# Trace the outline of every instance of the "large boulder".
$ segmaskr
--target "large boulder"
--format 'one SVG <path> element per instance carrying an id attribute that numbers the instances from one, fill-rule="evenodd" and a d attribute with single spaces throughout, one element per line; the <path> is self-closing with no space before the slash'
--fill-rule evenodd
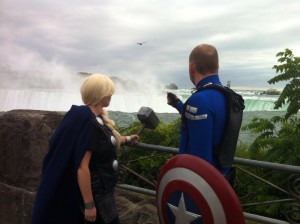
<path id="1" fill-rule="evenodd" d="M 49 138 L 62 118 L 62 114 L 57 112 L 51 112 L 32 110 L 14 110 L 4 113 L 0 118 L 0 196 L 1 200 L 0 205 L 0 223 L 11 224 L 26 224 L 30 223 L 32 208 L 36 190 L 40 181 L 42 161 L 48 149 L 48 144 Z"/>
<path id="2" fill-rule="evenodd" d="M 62 118 L 62 114 L 57 112 L 51 112 L 32 110 L 15 110 L 4 113 L 6 114 L 0 116 L 0 141 L 1 145 L 0 166 L 0 182 L 30 191 L 35 191 L 40 179 L 42 161 L 48 150 L 48 142 L 51 135 Z"/>
<path id="3" fill-rule="evenodd" d="M 40 181 L 41 173 L 42 161 L 48 150 L 48 142 L 55 129 L 63 117 L 64 113 L 56 112 L 32 110 L 13 110 L 6 112 L 0 116 L 0 210 L 0 223 L 11 224 L 29 224 L 31 219 L 31 214 L 36 191 Z M 156 210 L 154 198 L 140 194 L 126 191 L 121 189 L 116 189 L 117 202 L 121 223 L 141 223 L 154 224 L 159 223 Z"/>

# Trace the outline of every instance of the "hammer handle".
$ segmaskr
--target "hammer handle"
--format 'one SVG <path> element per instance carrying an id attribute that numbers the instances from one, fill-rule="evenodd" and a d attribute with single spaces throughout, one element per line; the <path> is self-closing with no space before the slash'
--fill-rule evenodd
<path id="1" fill-rule="evenodd" d="M 139 130 L 138 129 L 137 135 L 140 135 L 143 130 L 144 130 L 146 126 L 147 125 L 143 123 Z"/>

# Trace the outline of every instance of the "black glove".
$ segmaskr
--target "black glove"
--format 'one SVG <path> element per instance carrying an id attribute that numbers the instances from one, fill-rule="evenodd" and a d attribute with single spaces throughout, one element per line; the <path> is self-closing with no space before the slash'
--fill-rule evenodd
<path id="1" fill-rule="evenodd" d="M 175 107 L 177 107 L 175 106 L 179 103 L 180 99 L 174 94 L 170 92 L 168 92 L 167 95 L 167 103 L 172 106 Z"/>

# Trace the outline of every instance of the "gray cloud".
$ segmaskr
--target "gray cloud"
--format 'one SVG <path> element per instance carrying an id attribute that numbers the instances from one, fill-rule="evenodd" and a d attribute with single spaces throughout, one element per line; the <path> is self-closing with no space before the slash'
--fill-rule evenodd
<path id="1" fill-rule="evenodd" d="M 175 83 L 182 87 L 191 87 L 187 71 L 187 57 L 194 46 L 200 43 L 211 43 L 219 49 L 221 68 L 220 72 L 223 82 L 231 80 L 233 85 L 242 86 L 268 86 L 267 81 L 274 76 L 275 72 L 272 68 L 277 62 L 276 53 L 287 48 L 293 49 L 295 55 L 300 54 L 300 16 L 299 12 L 300 2 L 296 0 L 278 1 L 245 1 L 214 0 L 209 2 L 204 0 L 172 1 L 142 1 L 134 0 L 89 1 L 77 0 L 73 1 L 25 0 L 21 1 L 5 0 L 0 3 L 0 25 L 1 53 L 0 51 L 2 73 L 8 70 L 47 70 L 47 74 L 56 68 L 60 68 L 58 73 L 95 72 L 127 78 L 139 78 L 146 77 L 164 84 Z M 135 44 L 140 41 L 147 41 L 143 46 Z"/>

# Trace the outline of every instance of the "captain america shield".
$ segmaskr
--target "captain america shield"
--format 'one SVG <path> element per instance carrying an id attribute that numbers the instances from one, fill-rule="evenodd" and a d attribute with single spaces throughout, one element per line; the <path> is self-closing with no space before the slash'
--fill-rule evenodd
<path id="1" fill-rule="evenodd" d="M 245 220 L 241 206 L 238 198 L 234 191 L 223 175 L 210 164 L 204 160 L 198 157 L 191 155 L 183 154 L 175 156 L 166 162 L 161 171 L 158 180 L 156 195 L 157 203 L 157 207 L 160 223 L 165 224 L 245 224 Z"/>

